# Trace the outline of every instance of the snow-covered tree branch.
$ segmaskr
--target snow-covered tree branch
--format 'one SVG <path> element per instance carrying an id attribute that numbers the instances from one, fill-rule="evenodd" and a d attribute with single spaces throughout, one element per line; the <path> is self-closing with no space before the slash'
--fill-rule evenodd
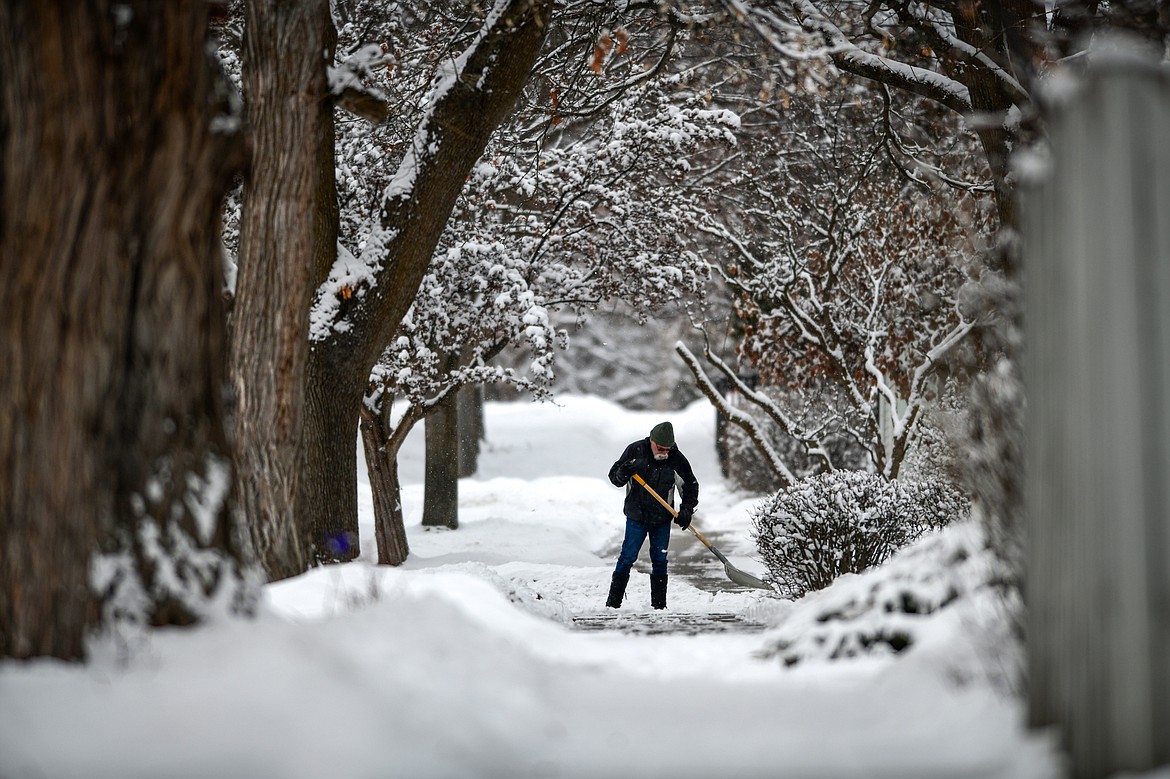
<path id="1" fill-rule="evenodd" d="M 743 330 L 738 359 L 758 372 L 763 388 L 750 388 L 714 353 L 707 358 L 739 397 L 752 403 L 781 436 L 801 452 L 804 466 L 832 467 L 843 440 L 864 452 L 869 467 L 888 478 L 896 477 L 916 438 L 918 422 L 930 395 L 937 392 L 939 371 L 975 325 L 973 314 L 959 310 L 959 289 L 977 275 L 979 247 L 991 214 L 978 192 L 905 177 L 882 150 L 882 103 L 863 99 L 875 92 L 840 84 L 815 94 L 791 96 L 783 113 L 791 130 L 782 136 L 761 134 L 750 141 L 763 163 L 749 176 L 735 176 L 733 197 L 702 220 L 699 230 L 724 245 L 718 270 L 723 281 L 735 295 Z M 956 178 L 974 178 L 977 172 L 957 150 L 936 160 Z M 745 427 L 742 412 L 720 399 L 712 400 L 722 415 L 747 431 L 758 447 L 764 436 Z M 683 355 L 709 398 L 713 384 Z M 764 461 L 771 463 L 775 452 L 762 451 Z"/>

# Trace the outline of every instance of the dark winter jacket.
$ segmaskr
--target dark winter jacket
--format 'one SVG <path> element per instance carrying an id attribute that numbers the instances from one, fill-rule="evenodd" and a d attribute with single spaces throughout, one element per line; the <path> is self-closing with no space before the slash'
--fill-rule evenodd
<path id="1" fill-rule="evenodd" d="M 621 473 L 622 466 L 634 460 L 645 464 L 637 472 L 661 497 L 673 506 L 676 483 L 680 487 L 681 497 L 680 510 L 685 509 L 693 511 L 698 501 L 698 483 L 689 462 L 676 445 L 671 449 L 667 458 L 661 461 L 654 460 L 649 437 L 629 444 L 609 471 L 609 479 L 615 486 L 627 488 L 623 511 L 627 517 L 650 525 L 660 525 L 670 521 L 672 516 L 649 492 L 630 477 Z"/>

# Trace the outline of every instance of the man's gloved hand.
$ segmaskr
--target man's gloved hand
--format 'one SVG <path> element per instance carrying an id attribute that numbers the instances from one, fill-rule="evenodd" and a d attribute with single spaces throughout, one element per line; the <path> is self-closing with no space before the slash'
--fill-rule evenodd
<path id="1" fill-rule="evenodd" d="M 619 467 L 618 472 L 619 477 L 624 480 L 629 480 L 636 473 L 644 473 L 647 468 L 647 464 L 645 460 L 636 458 L 630 460 Z"/>
<path id="2" fill-rule="evenodd" d="M 686 530 L 690 525 L 693 517 L 694 509 L 690 507 L 682 507 L 679 511 L 677 516 L 674 521 L 681 529 Z"/>

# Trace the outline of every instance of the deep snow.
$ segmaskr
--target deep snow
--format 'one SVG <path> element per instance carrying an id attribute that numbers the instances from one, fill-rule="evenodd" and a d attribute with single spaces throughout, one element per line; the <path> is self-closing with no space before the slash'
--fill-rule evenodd
<path id="1" fill-rule="evenodd" d="M 1015 777 L 1031 779 L 1060 776 L 1060 759 L 1048 737 L 1024 730 L 1022 704 L 994 682 L 986 621 L 954 608 L 917 621 L 916 643 L 907 652 L 830 661 L 815 655 L 791 667 L 759 655 L 777 640 L 819 647 L 825 603 L 857 604 L 895 578 L 923 570 L 932 545 L 959 543 L 974 527 L 957 528 L 871 574 L 850 578 L 794 604 L 757 591 L 709 593 L 673 575 L 666 614 L 650 610 L 645 549 L 620 616 L 627 623 L 657 624 L 688 614 L 729 613 L 770 624 L 769 631 L 650 635 L 573 630 L 573 616 L 608 613 L 602 606 L 622 526 L 621 493 L 604 476 L 622 447 L 668 417 L 702 484 L 696 526 L 720 535 L 719 545 L 739 568 L 762 575 L 749 532 L 750 497 L 730 493 L 721 482 L 714 454 L 712 410 L 703 402 L 673 414 L 630 412 L 599 398 L 565 397 L 558 404 L 488 404 L 487 440 L 478 476 L 460 482 L 460 529 L 425 531 L 421 526 L 421 434 L 409 441 L 401 463 L 411 556 L 401 568 L 375 567 L 369 485 L 359 484 L 363 553 L 358 562 L 320 569 L 267 587 L 259 618 L 185 630 L 159 630 L 129 644 L 102 643 L 88 667 L 52 662 L 0 663 L 0 778 L 35 777 L 270 777 L 274 779 L 375 777 Z M 675 529 L 672 556 L 698 543 Z"/>

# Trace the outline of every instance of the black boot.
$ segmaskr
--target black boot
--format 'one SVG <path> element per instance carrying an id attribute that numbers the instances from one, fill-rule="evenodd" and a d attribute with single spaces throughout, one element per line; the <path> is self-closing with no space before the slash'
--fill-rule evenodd
<path id="1" fill-rule="evenodd" d="M 630 577 L 630 573 L 618 573 L 613 573 L 608 598 L 606 602 L 606 606 L 612 608 L 620 608 L 625 591 Z"/>
<path id="2" fill-rule="evenodd" d="M 663 575 L 651 575 L 650 579 L 651 585 L 651 604 L 654 609 L 665 609 L 666 605 L 667 582 L 668 578 L 665 574 Z"/>

